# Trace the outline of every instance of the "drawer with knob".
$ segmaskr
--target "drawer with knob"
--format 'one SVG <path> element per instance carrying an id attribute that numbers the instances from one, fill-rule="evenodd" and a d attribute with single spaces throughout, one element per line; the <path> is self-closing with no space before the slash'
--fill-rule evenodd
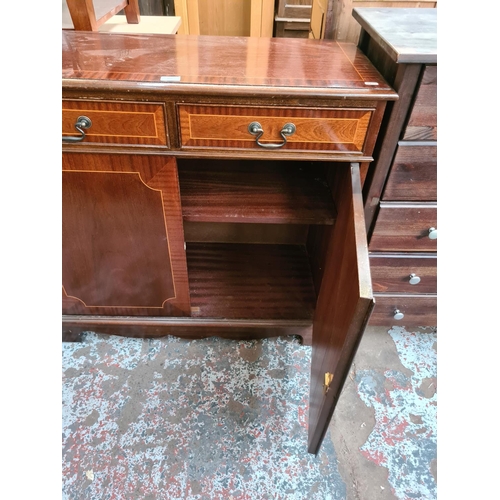
<path id="1" fill-rule="evenodd" d="M 180 127 L 180 149 L 214 149 L 290 151 L 302 150 L 346 153 L 360 156 L 371 154 L 372 145 L 367 145 L 368 133 L 376 108 L 315 108 L 228 106 L 178 104 L 178 111 Z"/>
<path id="2" fill-rule="evenodd" d="M 374 293 L 406 293 L 417 294 L 422 293 L 426 294 L 433 293 L 437 293 L 437 258 L 436 254 L 395 254 L 373 253 L 370 256 L 370 264 L 372 280 L 372 284 Z"/>
<path id="3" fill-rule="evenodd" d="M 436 252 L 437 248 L 437 203 L 411 203 L 381 202 L 379 212 L 370 242 L 370 251 L 391 252 Z"/>
<path id="4" fill-rule="evenodd" d="M 433 141 L 437 140 L 437 66 L 433 65 L 429 65 L 425 67 L 420 84 L 417 90 L 415 98 L 409 119 L 403 135 L 403 140 L 414 141 Z"/>
<path id="5" fill-rule="evenodd" d="M 434 144 L 399 142 L 396 152 L 382 197 L 383 201 L 437 201 L 437 145 Z"/>
<path id="6" fill-rule="evenodd" d="M 375 307 L 369 321 L 369 325 L 380 326 L 392 325 L 411 326 L 420 326 L 437 325 L 437 295 L 386 294 L 388 295 L 375 294 Z"/>
<path id="7" fill-rule="evenodd" d="M 164 103 L 118 102 L 110 101 L 73 100 L 65 99 L 62 103 L 62 142 L 70 144 L 100 143 L 107 144 L 145 146 L 158 146 L 169 147 L 164 108 Z"/>

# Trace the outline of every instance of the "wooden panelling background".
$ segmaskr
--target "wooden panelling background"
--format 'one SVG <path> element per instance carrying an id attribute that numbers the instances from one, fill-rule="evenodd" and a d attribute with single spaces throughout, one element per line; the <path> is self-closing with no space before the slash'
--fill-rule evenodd
<path id="1" fill-rule="evenodd" d="M 183 19 L 178 34 L 194 34 L 228 36 L 243 36 L 272 37 L 273 30 L 274 0 L 175 0 L 175 15 Z"/>

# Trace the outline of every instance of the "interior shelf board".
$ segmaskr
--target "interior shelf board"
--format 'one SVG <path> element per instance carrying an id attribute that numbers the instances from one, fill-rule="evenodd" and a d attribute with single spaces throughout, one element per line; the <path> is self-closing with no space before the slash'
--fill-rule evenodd
<path id="1" fill-rule="evenodd" d="M 296 162 L 205 160 L 186 160 L 179 159 L 178 164 L 183 220 L 193 222 L 222 222 L 294 224 L 333 224 L 336 217 L 336 210 L 321 166 L 308 162 Z"/>
<path id="2" fill-rule="evenodd" d="M 293 245 L 245 244 L 198 243 L 187 243 L 187 259 L 191 301 L 192 317 L 236 319 L 283 320 L 312 320 L 316 299 L 307 252 L 304 246 Z"/>

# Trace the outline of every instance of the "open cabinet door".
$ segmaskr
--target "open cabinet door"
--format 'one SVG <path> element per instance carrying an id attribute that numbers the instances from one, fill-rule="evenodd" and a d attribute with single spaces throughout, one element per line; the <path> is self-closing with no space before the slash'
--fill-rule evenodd
<path id="1" fill-rule="evenodd" d="M 319 292 L 313 327 L 311 380 L 310 385 L 310 396 L 308 449 L 309 453 L 317 453 L 324 437 L 337 402 L 374 304 L 372 291 L 359 168 L 359 164 L 341 165 L 332 170 L 331 187 L 338 214 L 336 223 L 329 237 L 324 264 L 324 272 Z"/>

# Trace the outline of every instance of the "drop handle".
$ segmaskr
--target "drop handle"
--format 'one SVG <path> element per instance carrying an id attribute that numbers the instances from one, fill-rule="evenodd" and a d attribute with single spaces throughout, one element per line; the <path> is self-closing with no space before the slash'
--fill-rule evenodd
<path id="1" fill-rule="evenodd" d="M 432 240 L 438 239 L 437 238 L 437 229 L 433 227 L 430 227 L 428 231 L 428 237 Z"/>
<path id="2" fill-rule="evenodd" d="M 409 275 L 409 282 L 411 285 L 415 285 L 419 283 L 420 283 L 421 279 L 420 277 L 413 273 Z"/>
<path id="3" fill-rule="evenodd" d="M 255 121 L 249 124 L 248 129 L 249 133 L 256 136 L 256 144 L 262 148 L 271 149 L 277 149 L 283 147 L 287 142 L 287 136 L 294 134 L 296 130 L 296 126 L 292 123 L 286 123 L 282 128 L 280 132 L 283 139 L 283 143 L 267 143 L 265 144 L 260 142 L 260 139 L 264 133 L 264 131 L 260 123 Z"/>
<path id="4" fill-rule="evenodd" d="M 72 143 L 79 142 L 83 141 L 86 136 L 85 130 L 92 126 L 92 122 L 88 117 L 84 116 L 79 116 L 75 124 L 75 129 L 81 134 L 78 136 L 62 136 L 62 142 Z"/>
<path id="5" fill-rule="evenodd" d="M 404 314 L 398 309 L 395 309 L 394 312 L 394 319 L 399 320 L 403 319 L 404 318 Z"/>

